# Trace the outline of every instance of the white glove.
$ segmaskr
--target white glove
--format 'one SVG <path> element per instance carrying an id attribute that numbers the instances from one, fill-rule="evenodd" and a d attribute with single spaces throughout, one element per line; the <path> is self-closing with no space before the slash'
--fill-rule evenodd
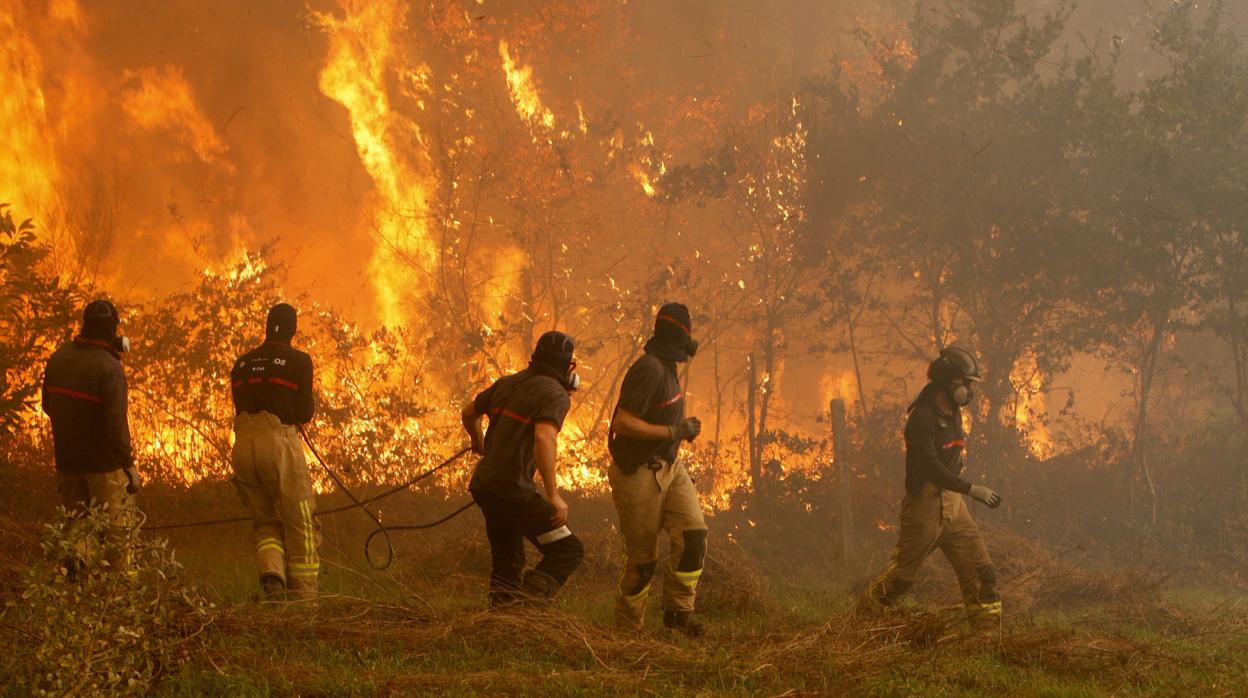
<path id="1" fill-rule="evenodd" d="M 991 508 L 997 508 L 1001 502 L 1001 498 L 996 492 L 989 488 L 981 485 L 972 485 L 969 494 L 972 498 L 985 504 Z"/>

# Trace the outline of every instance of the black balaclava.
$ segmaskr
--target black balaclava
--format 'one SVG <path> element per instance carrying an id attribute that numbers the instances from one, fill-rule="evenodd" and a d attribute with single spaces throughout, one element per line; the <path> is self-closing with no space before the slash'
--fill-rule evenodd
<path id="1" fill-rule="evenodd" d="M 555 377 L 569 390 L 576 390 L 579 386 L 579 379 L 571 371 L 575 345 L 572 337 L 560 331 L 548 331 L 539 338 L 531 357 L 530 368 Z"/>
<path id="2" fill-rule="evenodd" d="M 281 303 L 274 306 L 269 310 L 266 322 L 266 341 L 274 341 L 289 343 L 295 334 L 297 327 L 297 312 L 293 306 L 285 303 Z"/>
<path id="3" fill-rule="evenodd" d="M 670 303 L 661 307 L 656 315 L 653 336 L 645 345 L 645 351 L 667 361 L 684 362 L 696 353 L 698 342 L 692 339 L 690 313 L 685 305 L 678 303 Z"/>

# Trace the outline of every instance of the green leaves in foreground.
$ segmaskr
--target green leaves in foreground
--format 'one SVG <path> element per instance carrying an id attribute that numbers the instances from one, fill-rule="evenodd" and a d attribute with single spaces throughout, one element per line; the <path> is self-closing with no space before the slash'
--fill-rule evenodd
<path id="1" fill-rule="evenodd" d="M 34 560 L 26 575 L 24 592 L 4 610 L 4 621 L 29 641 L 17 645 L 14 663 L 18 686 L 34 695 L 138 695 L 147 693 L 154 679 L 188 658 L 188 645 L 214 620 L 214 607 L 180 577 L 182 570 L 163 540 L 140 539 L 136 529 L 111 528 L 103 510 L 93 509 L 83 517 L 70 517 L 62 509 L 56 521 L 46 526 L 41 558 Z"/>

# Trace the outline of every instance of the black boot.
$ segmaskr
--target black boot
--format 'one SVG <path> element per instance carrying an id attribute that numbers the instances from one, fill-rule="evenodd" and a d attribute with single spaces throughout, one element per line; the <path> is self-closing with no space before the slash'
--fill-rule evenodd
<path id="1" fill-rule="evenodd" d="M 523 600 L 527 605 L 542 606 L 548 605 L 555 595 L 560 586 L 559 582 L 546 573 L 534 569 L 525 572 L 520 589 Z"/>
<path id="2" fill-rule="evenodd" d="M 261 576 L 260 583 L 262 594 L 265 600 L 270 601 L 282 600 L 285 596 L 286 588 L 284 580 L 278 574 L 266 573 Z"/>
<path id="3" fill-rule="evenodd" d="M 688 636 L 693 638 L 700 637 L 705 631 L 704 625 L 697 619 L 691 611 L 686 611 L 664 610 L 664 623 L 665 627 L 677 630 Z"/>

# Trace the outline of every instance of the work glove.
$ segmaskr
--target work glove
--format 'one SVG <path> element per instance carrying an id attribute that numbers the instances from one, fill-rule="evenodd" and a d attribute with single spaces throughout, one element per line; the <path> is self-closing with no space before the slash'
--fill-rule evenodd
<path id="1" fill-rule="evenodd" d="M 136 494 L 141 488 L 141 482 L 135 466 L 125 467 L 123 471 L 127 479 L 126 492 L 131 495 Z"/>
<path id="2" fill-rule="evenodd" d="M 985 504 L 991 508 L 995 508 L 999 506 L 1001 502 L 1001 497 L 994 491 L 986 486 L 978 485 L 972 485 L 969 494 L 972 498 Z"/>
<path id="3" fill-rule="evenodd" d="M 684 419 L 677 424 L 670 427 L 671 431 L 672 439 L 678 441 L 692 441 L 701 433 L 701 423 L 699 419 L 695 417 L 690 417 Z"/>

